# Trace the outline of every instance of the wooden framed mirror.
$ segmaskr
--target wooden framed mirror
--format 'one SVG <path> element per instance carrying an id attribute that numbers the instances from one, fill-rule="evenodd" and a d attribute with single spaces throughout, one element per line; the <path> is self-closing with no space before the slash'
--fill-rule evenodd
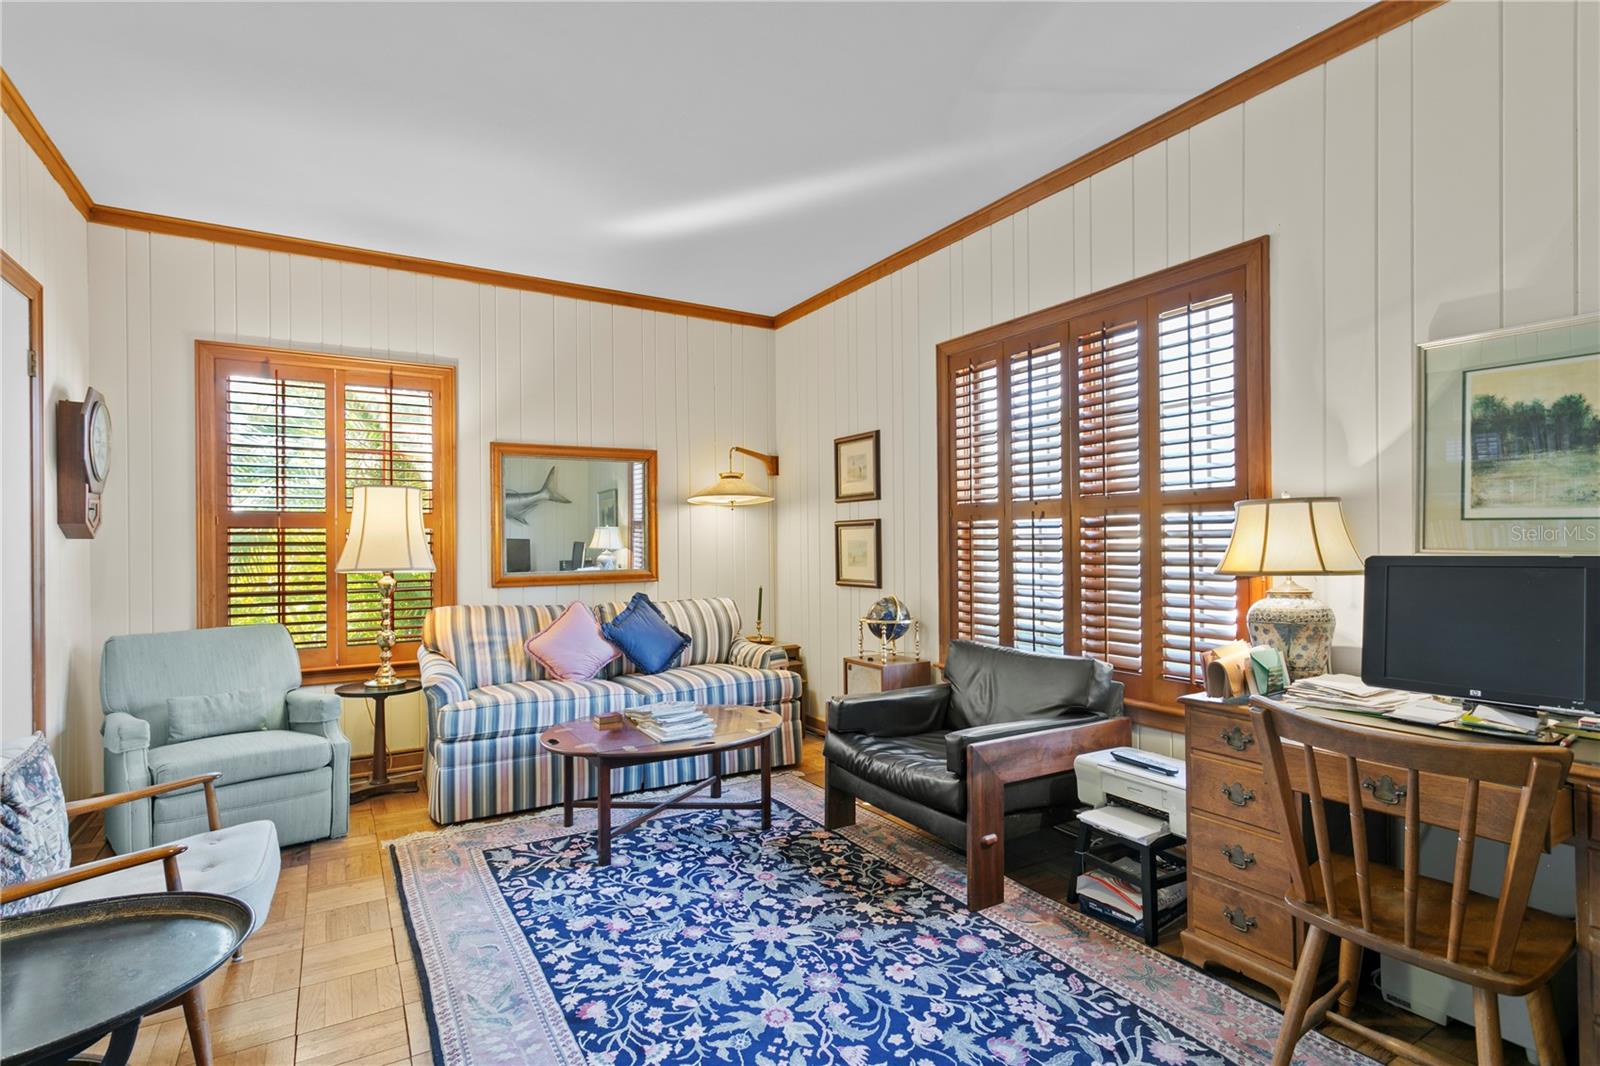
<path id="1" fill-rule="evenodd" d="M 657 453 L 653 450 L 493 442 L 491 448 L 491 570 L 493 587 L 657 581 Z"/>
<path id="2" fill-rule="evenodd" d="M 4 651 L 3 720 L 0 731 L 8 741 L 45 729 L 45 652 L 43 380 L 43 292 L 41 284 L 7 254 L 0 252 L 3 336 L 0 388 L 0 455 L 4 461 L 4 491 L 8 501 L 0 529 L 0 592 L 9 606 L 29 603 L 29 610 L 8 610 L 0 644 Z"/>

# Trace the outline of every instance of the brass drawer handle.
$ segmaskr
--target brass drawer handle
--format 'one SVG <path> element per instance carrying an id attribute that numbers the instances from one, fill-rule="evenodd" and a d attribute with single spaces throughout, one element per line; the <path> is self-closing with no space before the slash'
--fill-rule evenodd
<path id="1" fill-rule="evenodd" d="M 1255 797 L 1255 793 L 1241 783 L 1221 786 L 1221 792 L 1228 801 L 1238 807 L 1243 807 L 1249 804 Z"/>
<path id="2" fill-rule="evenodd" d="M 1243 752 L 1254 740 L 1253 734 L 1236 725 L 1219 734 L 1221 740 L 1231 749 L 1236 752 Z"/>
<path id="3" fill-rule="evenodd" d="M 1392 806 L 1399 805 L 1405 798 L 1407 794 L 1406 786 L 1397 784 L 1389 775 L 1384 775 L 1375 780 L 1369 777 L 1362 780 L 1362 788 L 1371 793 L 1374 799 L 1383 804 Z"/>
<path id="4" fill-rule="evenodd" d="M 1253 853 L 1245 851 L 1242 845 L 1222 845 L 1220 851 L 1231 865 L 1240 870 L 1244 870 L 1255 864 L 1257 860 Z"/>
<path id="5" fill-rule="evenodd" d="M 1241 909 L 1236 909 L 1232 907 L 1225 907 L 1222 912 L 1224 917 L 1235 930 L 1241 933 L 1249 933 L 1257 926 L 1257 919 L 1244 913 Z"/>

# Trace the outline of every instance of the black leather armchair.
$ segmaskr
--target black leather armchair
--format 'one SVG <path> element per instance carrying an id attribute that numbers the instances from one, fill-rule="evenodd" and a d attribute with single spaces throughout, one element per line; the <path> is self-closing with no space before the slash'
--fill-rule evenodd
<path id="1" fill-rule="evenodd" d="M 858 798 L 967 850 L 969 909 L 980 910 L 1003 900 L 1005 835 L 1023 835 L 1069 819 L 1078 802 L 1072 764 L 1077 754 L 1131 743 L 1131 723 L 1123 715 L 1123 686 L 1112 679 L 1110 665 L 1085 657 L 1041 655 L 956 640 L 948 650 L 944 684 L 835 698 L 828 704 L 828 733 L 824 748 L 827 791 L 826 824 L 831 829 L 853 824 Z"/>

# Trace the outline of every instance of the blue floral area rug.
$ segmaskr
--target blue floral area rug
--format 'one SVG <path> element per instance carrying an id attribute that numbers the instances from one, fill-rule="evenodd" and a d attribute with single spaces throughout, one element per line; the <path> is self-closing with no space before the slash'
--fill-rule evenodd
<path id="1" fill-rule="evenodd" d="M 820 827 L 822 792 L 795 774 L 774 778 L 773 826 L 764 833 L 755 814 L 689 810 L 661 817 L 614 841 L 611 867 L 595 865 L 592 810 L 566 830 L 556 812 L 414 836 L 393 844 L 392 853 L 427 1007 L 437 1066 L 692 1064 L 696 1066 L 878 1066 L 1130 1064 L 1198 1066 L 1269 1061 L 1281 1015 L 1220 983 L 1008 880 L 1006 903 L 976 915 L 965 910 L 962 856 L 861 807 L 859 825 L 835 834 Z M 1314 1033 L 1302 1041 L 1295 1062 L 1307 1065 L 1370 1063 L 1369 1059 Z M 729 793 L 753 791 L 753 781 L 733 781 Z"/>

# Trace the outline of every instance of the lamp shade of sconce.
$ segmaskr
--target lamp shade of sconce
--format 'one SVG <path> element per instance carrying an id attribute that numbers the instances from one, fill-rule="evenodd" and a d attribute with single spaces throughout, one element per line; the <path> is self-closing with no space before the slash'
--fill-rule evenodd
<path id="1" fill-rule="evenodd" d="M 1291 577 L 1358 574 L 1364 571 L 1363 561 L 1353 542 L 1338 497 L 1285 497 L 1242 501 L 1235 504 L 1235 525 L 1230 541 L 1216 574 L 1239 577 L 1277 576 L 1286 577 L 1250 607 L 1245 619 L 1252 643 L 1273 646 L 1283 654 L 1291 680 L 1323 674 L 1330 670 L 1335 617 L 1332 609 Z"/>
<path id="2" fill-rule="evenodd" d="M 769 476 L 777 476 L 778 457 L 736 446 L 729 450 L 729 469 L 720 473 L 716 481 L 688 496 L 687 503 L 694 505 L 716 505 L 732 507 L 772 504 L 774 498 L 772 494 L 747 482 L 741 472 L 732 469 L 734 452 L 741 453 L 761 460 L 765 465 Z"/>

